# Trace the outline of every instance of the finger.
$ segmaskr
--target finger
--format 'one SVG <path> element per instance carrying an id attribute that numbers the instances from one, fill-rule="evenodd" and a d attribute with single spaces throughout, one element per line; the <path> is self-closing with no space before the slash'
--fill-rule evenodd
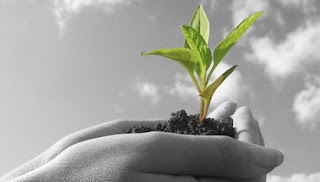
<path id="1" fill-rule="evenodd" d="M 229 137 L 221 136 L 203 136 L 181 135 L 169 133 L 157 132 L 149 132 L 151 133 L 135 134 L 130 134 L 132 138 L 137 136 L 140 143 L 138 153 L 132 152 L 130 153 L 136 157 L 136 159 L 133 163 L 134 168 L 142 172 L 150 173 L 165 174 L 186 175 L 240 179 L 250 179 L 259 177 L 269 172 L 280 163 L 280 152 L 276 150 L 263 147 L 239 141 Z M 143 145 L 144 141 L 148 141 L 146 146 Z M 269 160 L 260 160 L 265 158 Z"/>
<path id="2" fill-rule="evenodd" d="M 163 123 L 167 121 L 166 119 L 153 119 L 151 120 L 115 120 L 107 122 L 94 126 L 81 130 L 72 134 L 66 137 L 59 141 L 42 154 L 38 157 L 41 158 L 45 158 L 46 162 L 50 160 L 59 154 L 64 150 L 71 146 L 84 141 L 102 137 L 118 134 L 122 134 L 126 132 L 130 127 L 134 126 L 138 126 L 138 127 L 142 126 L 151 127 L 158 123 Z"/>
<path id="3" fill-rule="evenodd" d="M 214 118 L 216 120 L 220 120 L 222 118 L 228 117 L 232 115 L 235 112 L 237 105 L 235 102 L 230 101 L 226 101 L 224 102 L 218 106 L 215 110 L 208 115 L 209 118 Z"/>
<path id="4" fill-rule="evenodd" d="M 235 137 L 240 141 L 241 141 L 258 145 L 263 146 L 264 146 L 264 140 L 261 133 L 257 120 L 254 119 L 252 113 L 248 107 L 240 107 L 235 113 L 233 117 L 234 123 L 237 131 Z M 264 162 L 265 164 L 270 159 L 266 158 L 262 158 L 261 161 L 261 166 L 264 166 Z M 279 166 L 283 161 L 283 155 L 280 151 L 279 154 L 279 158 L 278 160 L 280 161 Z"/>
<path id="5" fill-rule="evenodd" d="M 240 107 L 235 113 L 233 117 L 235 126 L 237 131 L 235 137 L 239 140 L 245 142 L 256 144 L 262 146 L 264 146 L 264 140 L 261 133 L 257 120 L 254 119 L 251 110 L 246 107 Z M 266 175 L 263 175 L 263 176 L 253 181 L 258 182 L 266 182 Z"/>
<path id="6" fill-rule="evenodd" d="M 115 120 L 107 122 L 87 128 L 74 133 L 67 136 L 62 139 L 56 143 L 48 149 L 35 158 L 27 162 L 18 168 L 17 168 L 4 176 L 2 176 L 3 179 L 7 179 L 15 177 L 24 174 L 33 170 L 49 162 L 61 153 L 66 149 L 78 143 L 88 140 L 101 137 L 118 134 L 125 133 L 130 127 L 135 126 L 149 126 L 151 127 L 158 123 L 163 123 L 167 121 L 166 119 L 154 119 L 150 120 Z"/>
<path id="7" fill-rule="evenodd" d="M 259 123 L 256 119 L 256 122 L 258 126 L 257 125 L 259 135 L 260 143 L 261 146 L 265 146 L 264 138 L 263 138 L 261 130 L 259 126 Z"/>
<path id="8" fill-rule="evenodd" d="M 238 109 L 237 110 L 233 116 L 234 124 L 236 128 L 236 133 L 235 138 L 241 141 L 242 141 L 254 144 L 261 145 L 260 136 L 258 127 L 257 122 L 253 117 L 251 110 L 247 107 L 242 107 Z"/>
<path id="9" fill-rule="evenodd" d="M 91 139 L 107 136 L 111 135 L 118 134 L 126 133 L 128 129 L 134 126 L 140 127 L 143 126 L 148 127 L 152 127 L 156 125 L 158 123 L 162 123 L 162 124 L 168 121 L 167 119 L 150 119 L 148 120 L 115 120 L 103 123 L 81 130 L 70 135 L 64 138 L 64 143 L 68 143 L 68 145 L 80 142 Z"/>

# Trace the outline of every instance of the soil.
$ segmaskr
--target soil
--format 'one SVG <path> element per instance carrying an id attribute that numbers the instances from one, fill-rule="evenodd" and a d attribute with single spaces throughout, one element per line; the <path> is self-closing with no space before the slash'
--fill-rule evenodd
<path id="1" fill-rule="evenodd" d="M 185 110 L 181 110 L 174 113 L 172 113 L 170 118 L 167 123 L 163 124 L 159 123 L 152 127 L 138 127 L 134 126 L 129 129 L 126 133 L 140 133 L 154 131 L 158 131 L 175 133 L 179 134 L 202 135 L 222 135 L 229 136 L 234 138 L 236 130 L 233 126 L 233 120 L 231 117 L 223 118 L 219 121 L 212 118 L 206 118 L 203 123 L 199 123 L 199 114 L 195 115 L 188 115 Z"/>

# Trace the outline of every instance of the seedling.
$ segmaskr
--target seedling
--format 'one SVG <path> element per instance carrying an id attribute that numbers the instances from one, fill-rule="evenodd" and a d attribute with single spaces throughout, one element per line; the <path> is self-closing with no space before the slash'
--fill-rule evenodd
<path id="1" fill-rule="evenodd" d="M 214 70 L 228 52 L 232 47 L 244 33 L 263 12 L 258 12 L 251 15 L 246 18 L 236 27 L 217 45 L 212 54 L 208 45 L 210 29 L 209 21 L 202 5 L 199 5 L 193 15 L 190 25 L 182 25 L 181 27 L 185 38 L 184 47 L 172 48 L 163 48 L 139 53 L 143 56 L 148 55 L 157 55 L 172 59 L 176 61 L 182 65 L 191 77 L 198 91 L 201 100 L 200 109 L 200 116 L 199 120 L 201 124 L 206 117 L 213 94 L 222 83 L 235 69 L 239 65 L 234 65 L 226 71 L 212 83 L 207 85 Z M 211 69 L 209 69 L 211 65 Z"/>

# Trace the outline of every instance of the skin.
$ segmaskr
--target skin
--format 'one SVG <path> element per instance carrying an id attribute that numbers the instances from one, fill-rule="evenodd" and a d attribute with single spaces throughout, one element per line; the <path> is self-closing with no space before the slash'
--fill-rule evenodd
<path id="1" fill-rule="evenodd" d="M 263 147 L 264 143 L 257 121 L 253 117 L 251 111 L 246 107 L 242 107 L 236 110 L 236 103 L 228 101 L 216 108 L 209 116 L 217 119 L 233 115 L 234 123 L 237 128 L 237 140 L 229 137 L 219 136 L 197 136 L 158 132 L 153 132 L 137 134 L 124 134 L 128 128 L 135 125 L 153 126 L 159 122 L 165 122 L 165 120 L 114 120 L 79 131 L 63 138 L 39 156 L 0 178 L 0 182 L 11 180 L 11 182 L 24 181 L 110 181 L 114 182 L 145 181 L 159 182 L 157 181 L 194 182 L 198 181 L 205 182 L 265 182 L 265 175 L 283 162 L 283 154 L 275 149 Z M 197 178 L 193 176 L 202 176 Z"/>

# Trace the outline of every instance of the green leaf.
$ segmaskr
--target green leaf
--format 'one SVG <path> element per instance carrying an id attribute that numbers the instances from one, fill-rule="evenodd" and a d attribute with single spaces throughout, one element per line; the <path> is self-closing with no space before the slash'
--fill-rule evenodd
<path id="1" fill-rule="evenodd" d="M 216 67 L 227 53 L 238 40 L 253 23 L 263 12 L 262 11 L 253 14 L 246 18 L 235 28 L 227 35 L 225 39 L 218 44 L 214 51 L 214 67 Z"/>
<path id="2" fill-rule="evenodd" d="M 234 70 L 238 65 L 235 65 L 226 71 L 211 84 L 200 93 L 200 95 L 205 102 L 207 106 L 208 104 L 209 106 L 212 97 L 214 93 L 217 89 L 223 82 Z"/>
<path id="3" fill-rule="evenodd" d="M 141 52 L 140 54 L 141 56 L 150 55 L 157 55 L 172 59 L 178 62 L 183 65 L 186 69 L 192 73 L 195 69 L 195 66 L 197 62 L 198 58 L 198 56 L 193 50 L 185 48 L 170 48 L 164 49 L 166 48 L 162 49 L 156 49 L 151 51 L 145 52 Z"/>
<path id="4" fill-rule="evenodd" d="M 202 56 L 205 61 L 206 71 L 208 70 L 212 62 L 212 56 L 210 48 L 207 46 L 205 46 L 203 51 L 202 52 L 201 58 Z"/>
<path id="5" fill-rule="evenodd" d="M 196 30 L 190 26 L 186 25 L 182 25 L 182 30 L 185 38 L 191 48 L 191 49 L 199 51 L 198 52 L 200 57 L 200 53 L 202 52 L 203 47 L 207 45 L 202 35 Z"/>
<path id="6" fill-rule="evenodd" d="M 184 25 L 182 25 L 182 30 L 186 40 L 191 48 L 192 49 L 198 54 L 199 58 L 200 65 L 201 67 L 199 71 L 202 72 L 206 72 L 208 68 L 209 68 L 212 61 L 212 58 L 211 51 L 208 47 L 207 44 L 201 34 L 196 30 L 190 26 Z M 198 74 L 199 76 L 198 70 L 197 68 L 196 71 Z M 204 69 L 201 68 L 203 67 Z"/>
<path id="7" fill-rule="evenodd" d="M 202 35 L 207 44 L 208 44 L 209 37 L 210 31 L 210 24 L 206 14 L 202 6 L 203 5 L 199 5 L 194 13 L 194 14 L 191 20 L 190 25 L 193 28 Z M 185 44 L 184 47 L 186 48 L 190 48 L 188 42 L 187 44 L 187 40 L 185 40 Z"/>

